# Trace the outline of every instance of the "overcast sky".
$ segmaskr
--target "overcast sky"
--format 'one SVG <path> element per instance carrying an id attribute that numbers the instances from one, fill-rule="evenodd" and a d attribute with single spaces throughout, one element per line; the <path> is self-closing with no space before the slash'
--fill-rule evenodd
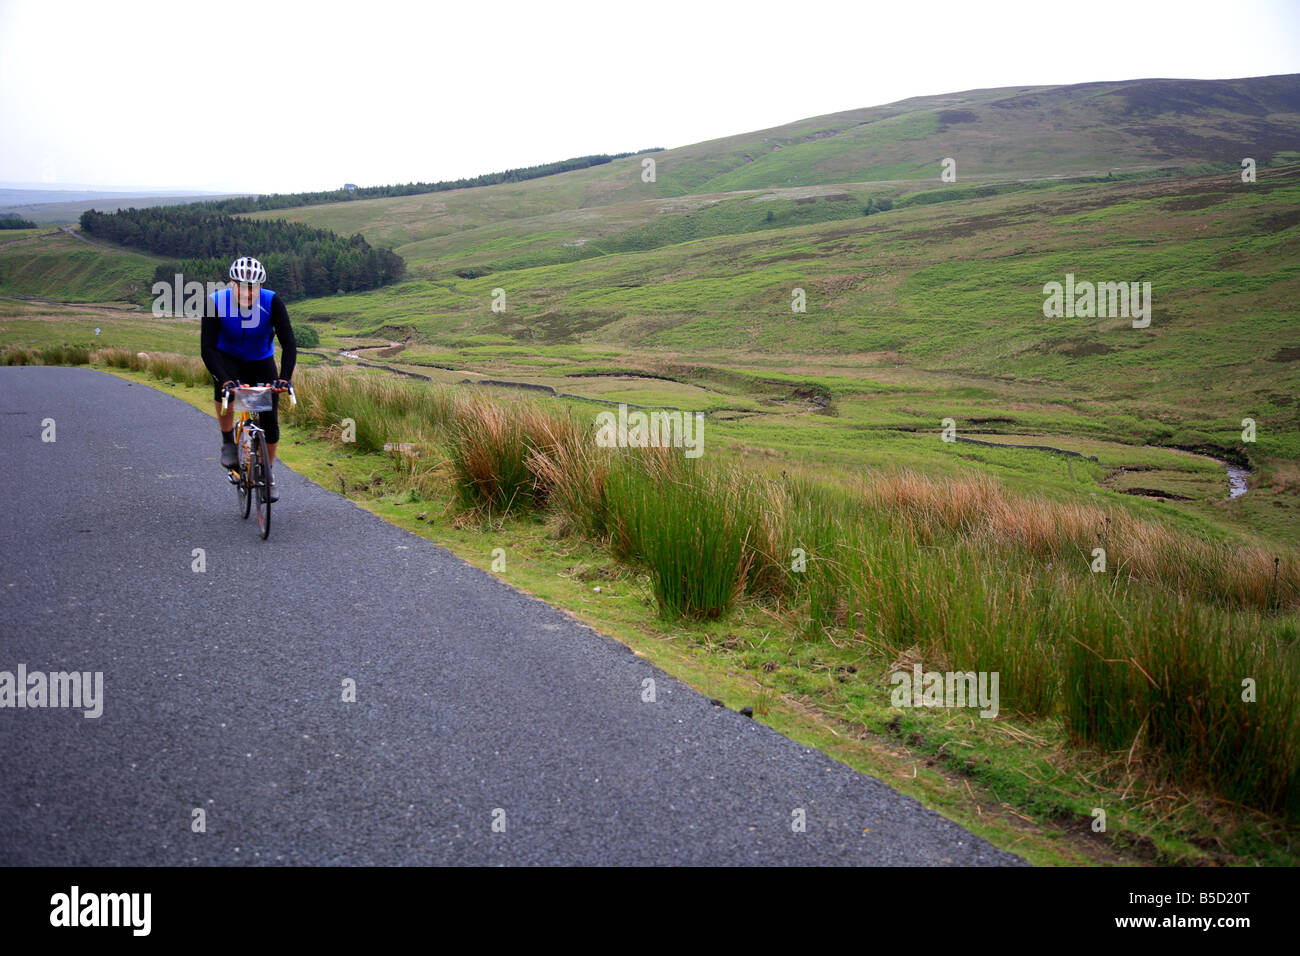
<path id="1" fill-rule="evenodd" d="M 0 0 L 0 181 L 268 192 L 449 179 L 592 153 L 680 146 L 813 116 L 924 95 L 987 87 L 1155 77 L 1226 78 L 1300 72 L 1300 0 L 1009 2 L 758 0 L 566 0 L 441 3 L 353 2 L 189 2 L 185 0 Z"/>

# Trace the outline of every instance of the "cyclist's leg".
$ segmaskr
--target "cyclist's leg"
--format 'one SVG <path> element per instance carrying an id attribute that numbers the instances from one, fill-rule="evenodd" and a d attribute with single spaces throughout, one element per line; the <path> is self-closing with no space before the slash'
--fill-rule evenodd
<path id="1" fill-rule="evenodd" d="M 222 435 L 221 463 L 222 467 L 234 467 L 235 463 L 233 430 L 234 426 L 234 410 L 230 407 L 224 414 L 221 407 L 221 384 L 213 375 L 214 409 Z"/>
<path id="2" fill-rule="evenodd" d="M 216 376 L 211 376 L 213 385 L 214 400 L 215 410 L 221 430 L 224 433 L 233 429 L 234 409 L 230 408 L 223 413 L 221 407 L 222 402 L 221 383 L 217 380 Z"/>

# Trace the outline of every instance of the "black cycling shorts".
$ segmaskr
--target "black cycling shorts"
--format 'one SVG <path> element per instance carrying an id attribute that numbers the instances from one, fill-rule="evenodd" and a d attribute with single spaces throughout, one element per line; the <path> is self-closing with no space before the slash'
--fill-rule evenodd
<path id="1" fill-rule="evenodd" d="M 233 374 L 238 381 L 248 385 L 273 383 L 278 377 L 278 370 L 273 356 L 262 360 L 246 360 L 223 353 L 222 357 L 226 366 Z M 272 393 L 272 411 L 259 413 L 258 417 L 259 423 L 265 433 L 267 444 L 277 443 L 279 439 L 278 410 L 279 393 Z M 222 401 L 221 387 L 223 383 L 213 376 L 214 400 L 218 403 Z"/>

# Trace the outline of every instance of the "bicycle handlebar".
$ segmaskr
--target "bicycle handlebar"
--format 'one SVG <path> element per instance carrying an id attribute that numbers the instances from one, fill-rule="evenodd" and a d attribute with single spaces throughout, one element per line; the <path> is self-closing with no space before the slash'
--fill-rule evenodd
<path id="1" fill-rule="evenodd" d="M 293 405 L 297 405 L 296 396 L 291 383 L 285 388 L 277 388 L 271 383 L 254 383 L 225 388 L 222 393 L 222 414 L 227 411 L 230 396 L 241 389 L 250 391 L 270 389 L 273 393 L 288 392 Z"/>

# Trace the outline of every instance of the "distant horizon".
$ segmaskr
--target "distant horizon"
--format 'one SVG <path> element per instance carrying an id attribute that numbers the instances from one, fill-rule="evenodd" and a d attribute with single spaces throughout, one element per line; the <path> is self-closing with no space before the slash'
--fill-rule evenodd
<path id="1" fill-rule="evenodd" d="M 176 187 L 74 183 L 50 182 L 16 182 L 0 181 L 0 189 L 54 192 L 66 191 L 83 192 L 87 191 L 110 192 L 123 195 L 156 195 L 160 196 L 187 195 L 225 195 L 239 191 Z"/>

